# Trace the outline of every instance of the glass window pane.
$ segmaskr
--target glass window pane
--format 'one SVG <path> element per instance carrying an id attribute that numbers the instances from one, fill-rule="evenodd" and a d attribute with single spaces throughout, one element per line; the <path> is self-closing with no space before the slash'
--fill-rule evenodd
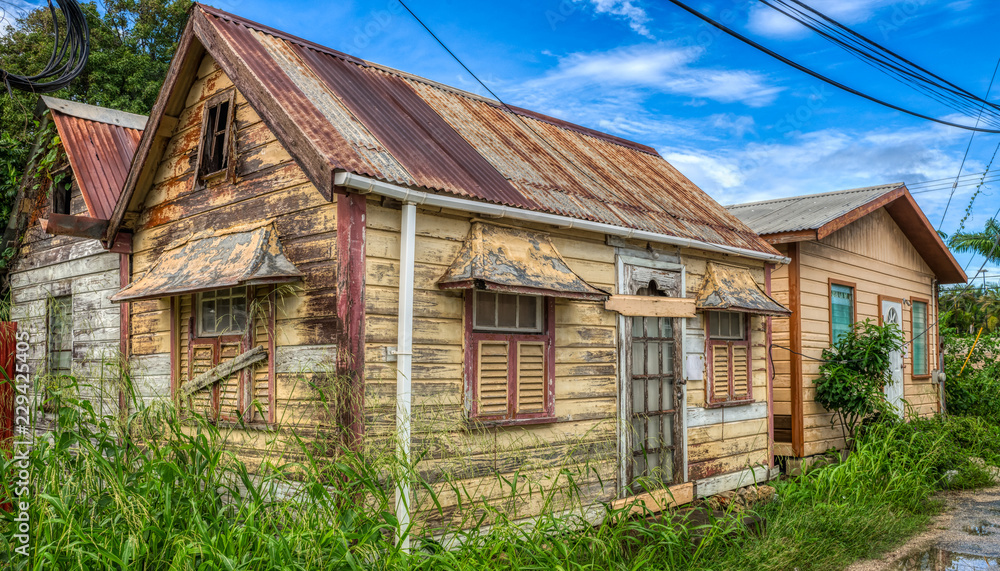
<path id="1" fill-rule="evenodd" d="M 246 301 L 244 297 L 234 298 L 232 305 L 232 331 L 241 333 L 246 331 L 247 323 L 247 316 Z"/>
<path id="2" fill-rule="evenodd" d="M 927 374 L 929 369 L 928 358 L 927 312 L 927 303 L 915 301 L 912 303 L 913 367 L 913 373 L 919 375 Z"/>
<path id="3" fill-rule="evenodd" d="M 643 408 L 643 403 L 645 399 L 645 381 L 641 379 L 633 379 L 632 384 L 632 413 L 642 413 L 646 411 Z"/>
<path id="4" fill-rule="evenodd" d="M 632 334 L 633 338 L 638 338 L 643 337 L 642 317 L 631 317 L 632 327 Z"/>
<path id="5" fill-rule="evenodd" d="M 665 374 L 673 374 L 673 342 L 668 342 L 661 343 L 661 352 L 663 356 L 662 364 L 663 368 L 662 372 Z"/>
<path id="6" fill-rule="evenodd" d="M 216 320 L 215 301 L 213 300 L 202 301 L 201 308 L 201 328 L 203 333 L 216 333 Z"/>
<path id="7" fill-rule="evenodd" d="M 669 410 L 674 407 L 673 400 L 673 396 L 674 386 L 673 382 L 666 380 L 662 383 L 663 399 L 663 410 Z"/>
<path id="8" fill-rule="evenodd" d="M 657 344 L 655 342 L 649 344 L 646 348 L 647 353 L 646 358 L 646 367 L 647 374 L 654 375 L 659 373 L 660 369 L 660 357 Z"/>
<path id="9" fill-rule="evenodd" d="M 476 320 L 475 325 L 478 327 L 496 327 L 496 294 L 492 293 L 477 291 L 475 294 L 475 302 L 476 306 L 475 311 Z"/>
<path id="10" fill-rule="evenodd" d="M 217 322 L 215 326 L 217 331 L 221 333 L 225 333 L 229 332 L 231 327 L 230 318 L 230 314 L 231 308 L 230 303 L 230 299 L 221 298 L 216 301 L 216 307 L 217 313 L 216 320 Z"/>
<path id="11" fill-rule="evenodd" d="M 834 342 L 851 329 L 853 323 L 854 311 L 854 295 L 853 288 L 837 284 L 831 284 L 831 323 L 832 341 Z"/>
<path id="12" fill-rule="evenodd" d="M 638 451 L 647 449 L 646 442 L 645 418 L 638 418 L 634 424 L 636 431 L 634 442 L 634 449 Z"/>
<path id="13" fill-rule="evenodd" d="M 654 338 L 658 336 L 658 319 L 651 317 L 644 318 L 645 326 L 645 336 L 648 337 Z"/>
<path id="14" fill-rule="evenodd" d="M 672 326 L 672 318 L 660 318 L 661 337 L 668 338 L 673 337 Z"/>
<path id="15" fill-rule="evenodd" d="M 510 294 L 498 294 L 497 299 L 497 326 L 503 328 L 516 328 L 517 324 L 517 296 Z"/>
<path id="16" fill-rule="evenodd" d="M 518 296 L 518 327 L 522 329 L 539 329 L 538 324 L 538 298 L 530 296 Z"/>
<path id="17" fill-rule="evenodd" d="M 660 381 L 656 379 L 647 381 L 647 410 L 653 412 L 662 410 L 660 402 Z"/>
<path id="18" fill-rule="evenodd" d="M 644 375 L 644 356 L 643 352 L 644 344 L 640 342 L 634 342 L 632 345 L 632 371 L 633 375 Z"/>
<path id="19" fill-rule="evenodd" d="M 709 331 L 710 337 L 721 337 L 720 324 L 721 318 L 721 314 L 718 312 L 709 312 Z"/>

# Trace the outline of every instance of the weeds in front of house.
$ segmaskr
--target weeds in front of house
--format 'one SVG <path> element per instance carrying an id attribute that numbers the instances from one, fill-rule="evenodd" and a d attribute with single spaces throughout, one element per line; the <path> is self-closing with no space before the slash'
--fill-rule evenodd
<path id="1" fill-rule="evenodd" d="M 764 534 L 753 534 L 736 518 L 720 517 L 698 524 L 681 514 L 649 519 L 588 503 L 615 485 L 606 470 L 614 452 L 571 449 L 553 467 L 550 460 L 525 461 L 542 443 L 519 441 L 497 442 L 497 432 L 466 430 L 465 435 L 435 440 L 435 422 L 444 430 L 453 419 L 446 406 L 420 419 L 422 446 L 433 451 L 407 465 L 396 460 L 388 436 L 360 452 L 338 448 L 339 430 L 326 439 L 322 430 L 267 432 L 214 424 L 198 417 L 180 419 L 171 404 L 146 405 L 133 393 L 128 417 L 92 408 L 86 390 L 74 391 L 71 383 L 50 396 L 57 421 L 52 431 L 39 441 L 31 458 L 34 569 L 260 570 L 367 569 L 761 569 L 835 569 L 857 558 L 878 554 L 924 525 L 936 508 L 929 498 L 940 488 L 985 486 L 988 476 L 967 458 L 977 455 L 991 465 L 1000 462 L 1000 428 L 972 417 L 873 424 L 859 431 L 856 449 L 848 458 L 778 484 L 778 499 L 758 509 L 768 526 Z M 393 482 L 400 477 L 411 480 L 418 514 L 410 530 L 412 552 L 399 548 Z M 491 463 L 461 450 L 483 450 L 492 438 Z M 320 394 L 340 389 L 314 380 L 308 382 Z M 10 536 L 11 515 L 0 516 L 0 533 Z M 518 458 L 508 470 L 497 459 Z M 337 419 L 335 410 L 317 418 Z M 132 386 L 125 371 L 121 387 Z M 0 471 L 11 467 L 0 459 Z"/>

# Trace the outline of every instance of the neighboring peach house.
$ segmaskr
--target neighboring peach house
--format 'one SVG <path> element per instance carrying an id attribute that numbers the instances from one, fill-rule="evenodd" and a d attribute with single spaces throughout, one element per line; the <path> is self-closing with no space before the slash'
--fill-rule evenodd
<path id="1" fill-rule="evenodd" d="M 909 410 L 924 417 L 942 410 L 943 388 L 938 372 L 942 369 L 936 302 L 939 285 L 967 282 L 965 274 L 902 182 L 886 185 L 727 206 L 730 211 L 792 260 L 772 273 L 773 296 L 792 310 L 790 318 L 773 318 L 772 357 L 775 369 L 774 398 L 775 455 L 802 459 L 845 444 L 841 426 L 831 424 L 833 415 L 813 400 L 822 350 L 831 346 L 831 340 L 857 322 L 868 319 L 899 324 L 907 344 L 897 357 L 886 393 L 901 415 Z"/>

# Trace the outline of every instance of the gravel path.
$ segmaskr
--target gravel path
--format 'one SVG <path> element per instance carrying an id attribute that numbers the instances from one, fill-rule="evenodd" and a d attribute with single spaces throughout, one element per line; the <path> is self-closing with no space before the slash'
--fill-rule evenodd
<path id="1" fill-rule="evenodd" d="M 1000 487 L 964 492 L 945 492 L 937 497 L 946 502 L 946 510 L 935 518 L 926 531 L 879 559 L 859 562 L 849 567 L 847 571 L 915 571 L 919 570 L 940 571 L 1000 570 Z"/>

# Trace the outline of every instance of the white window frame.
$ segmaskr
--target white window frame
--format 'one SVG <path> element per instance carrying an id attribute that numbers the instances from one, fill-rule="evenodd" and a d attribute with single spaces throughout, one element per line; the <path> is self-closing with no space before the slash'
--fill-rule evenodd
<path id="1" fill-rule="evenodd" d="M 713 311 L 708 311 L 708 335 L 709 339 L 720 340 L 743 341 L 747 341 L 747 335 L 745 317 L 746 314 L 742 312 L 722 311 Z M 715 335 L 712 331 L 712 314 L 720 315 L 724 314 L 737 316 L 739 320 L 738 327 L 738 334 L 722 335 Z M 730 320 L 729 325 L 732 325 Z"/>
<path id="2" fill-rule="evenodd" d="M 473 295 L 473 312 L 472 329 L 476 331 L 499 332 L 525 333 L 530 334 L 540 334 L 544 332 L 543 314 L 542 310 L 545 298 L 539 295 L 527 295 L 503 292 L 474 290 Z M 518 327 L 482 326 L 478 325 L 478 318 L 479 306 L 478 301 L 480 295 L 492 295 L 498 300 L 499 295 L 511 295 L 517 298 L 535 298 L 535 319 L 536 327 L 529 328 L 525 327 Z M 499 304 L 495 302 L 494 317 L 493 323 L 498 323 L 498 318 Z M 517 320 L 520 320 L 519 300 L 516 314 Z"/>
<path id="3" fill-rule="evenodd" d="M 242 336 L 246 333 L 250 325 L 250 311 L 249 304 L 247 300 L 247 286 L 236 286 L 229 288 L 224 288 L 207 292 L 198 293 L 196 297 L 196 310 L 197 332 L 199 338 L 219 337 L 232 336 Z M 212 301 L 220 299 L 219 293 L 228 291 L 229 295 L 221 297 L 221 299 L 243 299 L 246 306 L 247 317 L 245 326 L 241 329 L 233 329 L 226 331 L 219 331 L 213 332 L 205 331 L 203 325 L 203 296 L 207 293 L 214 293 L 216 297 Z M 232 291 L 238 288 L 243 288 L 243 296 L 233 295 Z M 235 318 L 231 320 L 235 323 Z M 216 317 L 218 321 L 218 314 Z"/>

